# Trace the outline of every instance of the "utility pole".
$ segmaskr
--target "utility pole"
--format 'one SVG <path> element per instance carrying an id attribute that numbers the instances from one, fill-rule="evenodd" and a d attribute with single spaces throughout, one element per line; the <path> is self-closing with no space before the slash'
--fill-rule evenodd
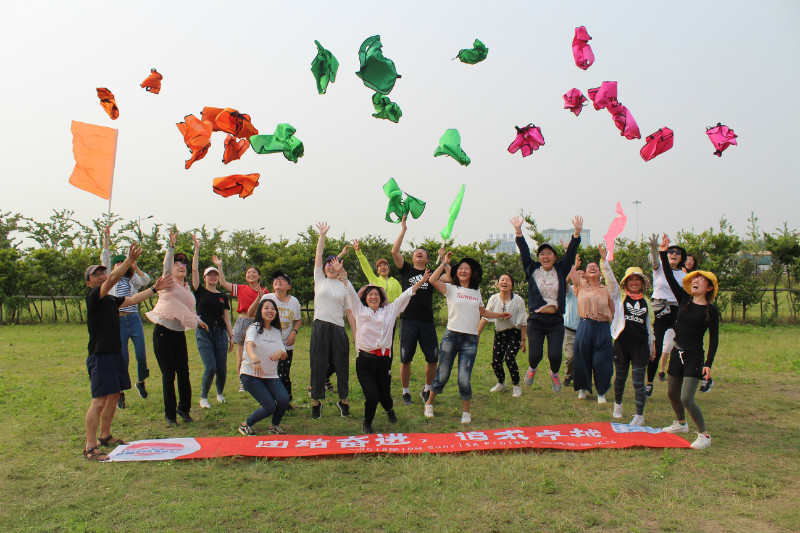
<path id="1" fill-rule="evenodd" d="M 632 202 L 636 207 L 636 235 L 637 239 L 641 240 L 641 238 L 639 232 L 639 213 L 638 209 L 639 205 L 643 202 L 636 200 Z"/>

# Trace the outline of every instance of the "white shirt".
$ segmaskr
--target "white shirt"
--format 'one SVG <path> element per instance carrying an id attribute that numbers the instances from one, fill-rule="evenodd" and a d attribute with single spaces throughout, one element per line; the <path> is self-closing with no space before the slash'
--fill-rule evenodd
<path id="1" fill-rule="evenodd" d="M 558 300 L 559 280 L 555 268 L 551 268 L 548 272 L 542 268 L 537 268 L 533 273 L 533 277 L 539 291 L 546 303 L 547 304 L 536 310 L 537 312 L 545 307 L 550 306 L 558 307 Z"/>
<path id="2" fill-rule="evenodd" d="M 352 284 L 348 282 L 346 294 L 350 308 L 353 312 L 356 322 L 356 348 L 361 351 L 370 352 L 378 349 L 385 350 L 391 348 L 393 338 L 395 319 L 407 306 L 411 297 L 414 293 L 411 287 L 405 291 L 391 303 L 375 311 L 362 304 Z"/>
<path id="3" fill-rule="evenodd" d="M 451 331 L 474 335 L 478 335 L 478 328 L 480 320 L 480 308 L 484 307 L 481 295 L 480 290 L 466 288 L 448 283 L 446 285 L 446 298 L 448 310 L 448 318 L 447 329 Z"/>
<path id="4" fill-rule="evenodd" d="M 524 301 L 519 295 L 512 293 L 512 299 L 504 305 L 500 293 L 496 293 L 490 297 L 486 306 L 486 309 L 493 312 L 502 313 L 507 312 L 511 313 L 510 319 L 497 318 L 493 319 L 489 318 L 485 320 L 495 323 L 495 331 L 502 331 L 510 329 L 526 327 L 527 318 L 527 314 Z"/>
<path id="5" fill-rule="evenodd" d="M 275 293 L 269 293 L 262 296 L 261 301 L 266 300 L 272 300 L 277 306 L 281 323 L 281 330 L 282 340 L 287 350 L 293 350 L 294 344 L 291 345 L 287 344 L 287 340 L 294 326 L 294 322 L 302 319 L 300 302 L 294 296 L 289 296 L 289 301 L 283 302 L 279 299 Z"/>
<path id="6" fill-rule="evenodd" d="M 344 309 L 350 309 L 349 305 L 346 301 L 345 294 L 345 286 L 340 280 L 327 278 L 325 274 L 322 266 L 314 268 L 314 320 L 320 320 L 344 327 Z"/>
<path id="7" fill-rule="evenodd" d="M 666 279 L 663 271 L 664 265 L 653 271 L 653 281 L 654 279 L 652 298 L 655 299 L 665 299 L 671 305 L 678 305 L 678 302 L 669 285 Z M 677 270 L 672 270 L 674 277 L 679 284 L 681 285 L 686 274 L 683 270 L 679 269 Z"/>
<path id="8" fill-rule="evenodd" d="M 257 377 L 247 349 L 247 345 L 250 341 L 254 343 L 253 351 L 261 363 L 262 373 L 262 378 L 279 378 L 277 371 L 278 361 L 274 361 L 268 358 L 277 351 L 285 351 L 280 332 L 277 328 L 263 329 L 262 333 L 258 334 L 257 324 L 253 323 L 247 329 L 245 340 L 245 351 L 239 373 Z"/>

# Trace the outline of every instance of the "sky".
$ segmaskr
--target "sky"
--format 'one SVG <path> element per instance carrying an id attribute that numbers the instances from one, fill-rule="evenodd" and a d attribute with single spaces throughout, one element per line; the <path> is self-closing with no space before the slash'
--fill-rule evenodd
<path id="1" fill-rule="evenodd" d="M 800 3 L 792 1 L 669 2 L 415 1 L 371 3 L 362 2 L 182 1 L 97 2 L 77 1 L 0 2 L 0 87 L 6 125 L 0 132 L 0 176 L 4 186 L 0 209 L 43 220 L 55 209 L 70 209 L 85 223 L 106 213 L 108 203 L 67 183 L 73 167 L 71 120 L 119 128 L 112 211 L 127 220 L 154 216 L 142 225 L 175 223 L 180 230 L 200 226 L 258 230 L 271 238 L 293 238 L 318 221 L 328 221 L 333 236 L 395 238 L 400 227 L 385 221 L 384 182 L 393 177 L 405 192 L 428 202 L 422 217 L 409 222 L 407 241 L 437 236 L 446 223 L 451 202 L 463 183 L 467 192 L 452 237 L 464 244 L 514 230 L 507 220 L 521 211 L 532 214 L 540 228 L 569 228 L 572 217 L 581 213 L 595 243 L 613 221 L 618 200 L 629 217 L 623 238 L 652 233 L 715 228 L 723 215 L 744 236 L 751 210 L 764 230 L 800 227 L 800 160 L 791 153 L 800 111 L 789 101 L 798 84 L 796 23 L 800 21 Z M 208 156 L 184 170 L 189 153 L 175 124 L 206 106 L 234 108 L 249 115 L 261 134 L 271 134 L 279 122 L 289 122 L 305 145 L 305 155 L 294 165 L 279 154 L 259 155 L 252 151 L 226 166 L 221 163 L 225 133 L 214 133 Z M 389 96 L 404 112 L 398 124 L 372 117 L 371 92 L 356 75 L 359 45 L 372 35 L 381 35 L 384 55 L 394 61 L 401 76 Z M 562 95 L 574 87 L 585 93 L 608 79 L 618 81 L 618 99 L 632 111 L 643 138 L 629 141 L 620 135 L 607 111 L 586 107 L 578 118 L 563 108 Z M 339 73 L 326 95 L 318 95 L 309 66 L 316 53 L 315 38 L 339 59 Z M 214 177 L 260 172 L 260 185 L 248 199 L 222 198 L 211 191 Z M 506 152 L 519 127 L 530 123 L 539 126 L 547 143 L 527 158 Z M 465 168 L 449 157 L 432 157 L 440 136 L 449 128 L 457 128 L 472 164 Z M 665 126 L 675 130 L 675 148 L 646 163 L 638 156 L 646 136 Z M 586 26 L 597 61 L 586 72 L 575 67 L 571 46 L 575 26 Z M 739 143 L 717 158 L 704 130 L 720 122 L 736 130 Z M 475 66 L 451 60 L 478 37 L 489 49 L 488 58 Z M 112 122 L 99 105 L 95 88 L 107 87 L 115 94 L 121 117 Z M 161 94 L 153 95 L 138 86 L 154 66 L 164 77 Z"/>

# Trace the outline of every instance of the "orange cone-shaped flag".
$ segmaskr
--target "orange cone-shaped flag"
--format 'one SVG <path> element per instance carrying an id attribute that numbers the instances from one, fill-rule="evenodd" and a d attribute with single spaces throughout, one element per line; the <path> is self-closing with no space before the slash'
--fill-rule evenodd
<path id="1" fill-rule="evenodd" d="M 227 164 L 232 161 L 240 159 L 244 152 L 247 151 L 250 146 L 249 139 L 245 138 L 237 141 L 237 139 L 232 135 L 228 135 L 224 143 L 223 163 Z"/>
<path id="2" fill-rule="evenodd" d="M 114 94 L 106 88 L 97 88 L 97 94 L 103 108 L 112 120 L 116 120 L 119 116 L 119 110 L 116 103 Z"/>
<path id="3" fill-rule="evenodd" d="M 185 162 L 185 168 L 189 169 L 195 161 L 202 159 L 206 155 L 211 143 L 210 138 L 212 131 L 212 124 L 207 121 L 198 119 L 193 115 L 187 115 L 182 123 L 177 123 L 177 126 L 184 138 L 185 143 L 192 153 L 190 159 Z"/>
<path id="4" fill-rule="evenodd" d="M 159 94 L 161 87 L 161 82 L 164 77 L 153 68 L 150 75 L 140 84 L 141 87 L 154 94 Z"/>
<path id="5" fill-rule="evenodd" d="M 224 197 L 228 197 L 237 194 L 242 198 L 246 198 L 252 194 L 255 187 L 258 186 L 258 181 L 261 176 L 257 173 L 245 175 L 232 175 L 213 179 L 213 191 L 218 194 Z"/>
<path id="6" fill-rule="evenodd" d="M 73 186 L 96 195 L 104 199 L 110 199 L 112 190 L 117 138 L 117 133 L 116 129 L 72 121 L 71 129 L 73 136 L 73 151 L 76 164 L 69 181 Z"/>

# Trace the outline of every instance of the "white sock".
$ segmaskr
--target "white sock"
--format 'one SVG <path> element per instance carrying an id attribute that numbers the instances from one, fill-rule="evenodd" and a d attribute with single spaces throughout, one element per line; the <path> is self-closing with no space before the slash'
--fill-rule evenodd
<path id="1" fill-rule="evenodd" d="M 410 390 L 409 387 L 403 387 L 403 394 L 410 394 Z"/>
<path id="2" fill-rule="evenodd" d="M 430 384 L 425 384 L 423 391 L 430 391 L 432 387 L 431 386 Z"/>

